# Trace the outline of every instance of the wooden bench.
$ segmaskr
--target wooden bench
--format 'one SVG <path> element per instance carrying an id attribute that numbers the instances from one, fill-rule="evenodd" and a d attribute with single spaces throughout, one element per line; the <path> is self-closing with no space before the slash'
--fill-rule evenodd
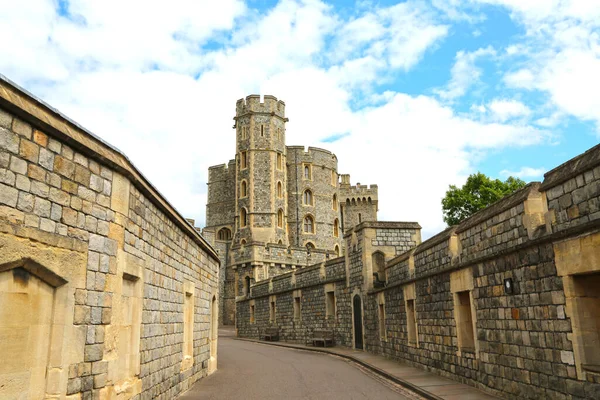
<path id="1" fill-rule="evenodd" d="M 263 336 L 265 341 L 279 341 L 279 328 L 275 327 L 269 327 L 267 328 L 266 328 Z"/>
<path id="2" fill-rule="evenodd" d="M 334 336 L 333 331 L 327 330 L 313 330 L 311 338 L 308 340 L 311 341 L 313 346 L 318 347 L 321 343 L 322 347 L 334 346 Z"/>

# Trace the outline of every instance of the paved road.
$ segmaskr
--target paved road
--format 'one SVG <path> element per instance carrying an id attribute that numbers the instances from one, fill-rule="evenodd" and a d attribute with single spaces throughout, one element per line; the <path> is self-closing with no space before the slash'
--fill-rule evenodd
<path id="1" fill-rule="evenodd" d="M 236 340 L 226 336 L 220 336 L 218 353 L 219 361 L 219 370 L 212 375 L 203 379 L 182 397 L 181 400 L 212 399 L 241 399 L 245 400 L 256 399 L 264 400 L 271 399 L 282 399 L 286 400 L 299 399 L 378 399 L 415 399 L 416 397 L 390 383 L 379 381 L 369 373 L 343 359 L 327 355 Z"/>

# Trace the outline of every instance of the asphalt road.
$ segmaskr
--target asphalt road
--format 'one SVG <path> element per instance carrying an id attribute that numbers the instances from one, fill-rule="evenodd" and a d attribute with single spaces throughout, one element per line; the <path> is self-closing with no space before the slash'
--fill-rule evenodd
<path id="1" fill-rule="evenodd" d="M 185 400 L 232 399 L 282 399 L 286 400 L 299 399 L 412 399 L 416 398 L 405 390 L 385 381 L 381 381 L 355 364 L 340 358 L 327 355 L 236 340 L 226 336 L 219 336 L 218 370 L 212 375 L 199 381 L 194 387 L 179 399 Z"/>

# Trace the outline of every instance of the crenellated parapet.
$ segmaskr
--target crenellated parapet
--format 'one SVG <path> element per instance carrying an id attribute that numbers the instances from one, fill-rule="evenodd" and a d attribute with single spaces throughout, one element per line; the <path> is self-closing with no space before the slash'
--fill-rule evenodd
<path id="1" fill-rule="evenodd" d="M 276 116 L 287 121 L 285 117 L 285 104 L 282 100 L 278 100 L 275 96 L 268 95 L 264 95 L 262 103 L 260 95 L 254 94 L 238 100 L 236 104 L 236 116 L 233 118 L 236 119 L 249 114 L 267 114 Z"/>

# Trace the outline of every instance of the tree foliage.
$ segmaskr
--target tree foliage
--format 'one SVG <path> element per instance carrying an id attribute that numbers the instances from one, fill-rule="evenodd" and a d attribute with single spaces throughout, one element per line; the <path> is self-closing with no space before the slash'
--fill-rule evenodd
<path id="1" fill-rule="evenodd" d="M 504 182 L 498 179 L 491 179 L 484 174 L 479 172 L 469 176 L 466 182 L 461 188 L 451 184 L 445 196 L 442 200 L 442 207 L 444 216 L 444 220 L 449 226 L 457 224 L 482 209 L 502 198 L 525 186 L 527 184 L 519 178 L 509 177 Z"/>

